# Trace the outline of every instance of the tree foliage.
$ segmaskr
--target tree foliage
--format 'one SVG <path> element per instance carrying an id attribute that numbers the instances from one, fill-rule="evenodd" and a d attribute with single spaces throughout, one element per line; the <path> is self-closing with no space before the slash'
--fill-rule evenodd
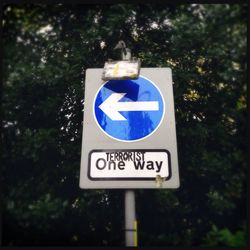
<path id="1" fill-rule="evenodd" d="M 102 68 L 108 58 L 118 59 L 119 55 L 113 49 L 118 40 L 123 39 L 136 57 L 141 57 L 143 67 L 171 67 L 173 74 L 180 178 L 181 186 L 176 190 L 136 190 L 136 199 L 140 246 L 183 246 L 212 245 L 246 246 L 244 223 L 246 219 L 246 154 L 246 5 L 232 4 L 193 4 L 171 5 L 138 4 L 90 5 L 72 5 L 14 4 L 4 6 L 3 21 L 3 104 L 2 163 L 3 202 L 3 245 L 60 245 L 109 246 L 124 245 L 124 207 L 122 190 L 79 190 L 79 177 L 81 149 L 82 121 L 84 113 L 84 76 L 87 68 Z"/>

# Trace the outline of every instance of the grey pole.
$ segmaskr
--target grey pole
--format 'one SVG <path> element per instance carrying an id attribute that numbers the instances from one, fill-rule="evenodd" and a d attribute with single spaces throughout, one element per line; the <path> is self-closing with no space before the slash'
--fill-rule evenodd
<path id="1" fill-rule="evenodd" d="M 125 240 L 126 246 L 137 246 L 137 225 L 135 209 L 135 195 L 134 191 L 130 190 L 125 190 Z"/>

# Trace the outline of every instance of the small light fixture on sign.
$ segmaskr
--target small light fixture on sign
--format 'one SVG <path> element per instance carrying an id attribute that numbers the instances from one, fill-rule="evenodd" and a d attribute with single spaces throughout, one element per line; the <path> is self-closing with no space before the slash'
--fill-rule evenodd
<path id="1" fill-rule="evenodd" d="M 121 53 L 122 59 L 121 61 L 116 61 L 110 60 L 107 62 L 105 62 L 102 78 L 104 81 L 111 80 L 119 80 L 136 79 L 140 76 L 139 75 L 141 64 L 140 59 L 138 59 L 134 57 L 131 59 L 131 53 L 130 49 L 126 48 L 124 41 L 119 41 L 117 45 L 116 45 L 114 49 L 121 49 Z"/>
<path id="2" fill-rule="evenodd" d="M 132 79 L 136 79 L 139 77 L 140 67 L 140 60 L 136 59 L 135 60 L 113 61 L 105 62 L 102 78 L 102 79 L 106 81 L 109 80 L 117 80 Z"/>

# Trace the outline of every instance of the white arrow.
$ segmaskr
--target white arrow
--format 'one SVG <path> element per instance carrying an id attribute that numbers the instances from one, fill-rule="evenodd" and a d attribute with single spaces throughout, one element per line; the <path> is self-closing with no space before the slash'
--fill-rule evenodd
<path id="1" fill-rule="evenodd" d="M 126 94 L 127 93 L 112 93 L 99 107 L 111 120 L 122 121 L 120 120 L 125 120 L 127 119 L 118 112 L 121 111 L 155 111 L 159 110 L 159 105 L 158 101 L 153 101 L 133 102 L 119 102 L 119 100 L 123 98 Z"/>

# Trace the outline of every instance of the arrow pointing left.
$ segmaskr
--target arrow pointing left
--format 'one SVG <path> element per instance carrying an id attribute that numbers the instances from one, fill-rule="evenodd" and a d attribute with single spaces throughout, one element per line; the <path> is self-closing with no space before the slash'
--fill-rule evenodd
<path id="1" fill-rule="evenodd" d="M 112 93 L 99 107 L 110 119 L 116 121 L 127 120 L 124 116 L 119 113 L 121 111 L 158 111 L 159 109 L 159 105 L 158 101 L 153 101 L 133 102 L 118 102 L 127 94 L 125 93 Z"/>

